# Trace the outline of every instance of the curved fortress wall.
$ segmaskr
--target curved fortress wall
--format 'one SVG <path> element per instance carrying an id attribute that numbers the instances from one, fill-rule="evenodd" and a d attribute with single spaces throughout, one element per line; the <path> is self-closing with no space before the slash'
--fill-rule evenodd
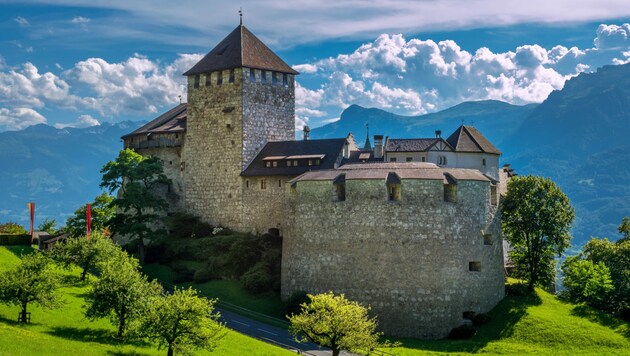
<path id="1" fill-rule="evenodd" d="M 456 203 L 444 201 L 444 181 L 440 179 L 402 179 L 400 186 L 400 201 L 389 201 L 385 179 L 345 179 L 345 201 L 338 201 L 332 180 L 298 180 L 288 192 L 287 218 L 284 233 L 282 269 L 282 295 L 285 299 L 298 290 L 317 293 L 331 290 L 371 306 L 374 314 L 378 316 L 379 328 L 388 335 L 403 337 L 430 338 L 444 338 L 452 328 L 461 325 L 463 311 L 487 312 L 504 297 L 503 255 L 497 206 L 490 202 L 490 181 L 457 180 Z"/>

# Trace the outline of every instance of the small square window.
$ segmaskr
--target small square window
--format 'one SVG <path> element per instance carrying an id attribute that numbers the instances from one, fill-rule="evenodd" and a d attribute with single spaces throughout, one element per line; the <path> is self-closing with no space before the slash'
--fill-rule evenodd
<path id="1" fill-rule="evenodd" d="M 395 157 L 391 157 L 390 160 L 390 162 L 397 162 L 397 158 Z"/>
<path id="2" fill-rule="evenodd" d="M 263 189 L 263 190 L 267 188 L 267 183 L 266 179 L 262 179 L 260 182 L 261 189 Z"/>
<path id="3" fill-rule="evenodd" d="M 318 158 L 315 162 L 315 165 L 319 166 L 321 164 L 321 160 L 319 159 Z"/>
<path id="4" fill-rule="evenodd" d="M 481 263 L 478 261 L 472 261 L 470 262 L 469 263 L 469 271 L 480 272 L 481 270 Z"/>
<path id="5" fill-rule="evenodd" d="M 293 166 L 298 166 L 298 161 L 296 160 L 293 161 Z"/>
<path id="6" fill-rule="evenodd" d="M 421 159 L 422 162 L 425 162 L 426 160 L 425 156 L 424 158 L 423 156 Z"/>
<path id="7" fill-rule="evenodd" d="M 271 167 L 271 162 L 270 161 L 266 161 L 265 166 L 267 167 Z"/>
<path id="8" fill-rule="evenodd" d="M 312 166 L 313 164 L 313 160 L 310 160 L 309 158 L 308 162 L 308 166 Z"/>
<path id="9" fill-rule="evenodd" d="M 413 160 L 413 158 L 411 157 L 406 157 L 406 162 L 412 162 Z"/>
<path id="10" fill-rule="evenodd" d="M 272 164 L 273 167 L 277 167 L 277 161 L 273 161 Z"/>
<path id="11" fill-rule="evenodd" d="M 217 72 L 217 85 L 222 85 L 223 81 L 223 78 L 222 71 L 218 71 L 220 72 Z"/>

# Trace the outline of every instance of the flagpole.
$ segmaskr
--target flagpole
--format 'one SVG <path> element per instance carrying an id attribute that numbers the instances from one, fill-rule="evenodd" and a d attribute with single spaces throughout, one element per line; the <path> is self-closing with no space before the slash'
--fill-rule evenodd
<path id="1" fill-rule="evenodd" d="M 90 238 L 91 228 L 91 208 L 90 204 L 87 204 L 86 207 L 86 224 L 87 232 L 86 237 L 89 241 Z"/>
<path id="2" fill-rule="evenodd" d="M 30 227 L 31 243 L 32 245 L 34 238 L 34 223 L 35 207 L 35 203 L 33 202 L 28 202 L 27 205 L 29 210 L 30 218 Z"/>

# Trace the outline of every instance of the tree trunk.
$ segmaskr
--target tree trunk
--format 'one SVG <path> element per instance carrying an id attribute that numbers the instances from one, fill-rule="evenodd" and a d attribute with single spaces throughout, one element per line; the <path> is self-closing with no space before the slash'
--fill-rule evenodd
<path id="1" fill-rule="evenodd" d="M 140 265 L 144 265 L 145 263 L 146 253 L 146 249 L 144 245 L 143 239 L 141 236 L 139 239 L 139 257 Z"/>
<path id="2" fill-rule="evenodd" d="M 172 346 L 170 343 L 168 348 L 167 355 L 168 356 L 173 356 L 173 351 Z"/>
<path id="3" fill-rule="evenodd" d="M 88 268 L 86 267 L 88 266 L 84 266 L 81 276 L 81 281 L 85 281 L 87 273 Z"/>
<path id="4" fill-rule="evenodd" d="M 335 356 L 339 356 L 340 352 L 340 349 L 332 349 L 332 355 Z"/>
<path id="5" fill-rule="evenodd" d="M 21 320 L 22 323 L 27 323 L 27 302 L 22 302 Z"/>
<path id="6" fill-rule="evenodd" d="M 124 333 L 125 326 L 125 322 L 126 312 L 124 304 L 121 311 L 120 318 L 118 332 L 117 336 L 118 338 L 122 338 Z"/>

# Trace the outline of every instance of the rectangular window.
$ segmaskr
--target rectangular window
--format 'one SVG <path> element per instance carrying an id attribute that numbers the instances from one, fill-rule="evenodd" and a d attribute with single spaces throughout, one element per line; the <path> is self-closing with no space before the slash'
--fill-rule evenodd
<path id="1" fill-rule="evenodd" d="M 263 190 L 267 188 L 267 183 L 266 179 L 261 179 L 260 184 L 262 190 L 263 188 Z"/>
<path id="2" fill-rule="evenodd" d="M 283 73 L 283 86 L 288 86 L 288 75 Z"/>
<path id="3" fill-rule="evenodd" d="M 321 164 L 321 160 L 319 159 L 318 158 L 315 162 L 315 165 L 319 166 Z"/>
<path id="4" fill-rule="evenodd" d="M 445 202 L 449 202 L 456 203 L 457 199 L 457 185 L 455 184 L 444 184 L 444 200 Z"/>
<path id="5" fill-rule="evenodd" d="M 282 180 L 278 180 L 278 187 L 282 187 Z"/>
<path id="6" fill-rule="evenodd" d="M 491 185 L 490 188 L 490 192 L 491 198 L 490 196 L 491 204 L 492 205 L 497 205 L 498 201 L 497 190 L 497 186 L 495 185 Z"/>
<path id="7" fill-rule="evenodd" d="M 198 73 L 196 76 L 195 74 L 194 81 L 194 88 L 199 88 L 200 82 L 200 76 Z"/>
<path id="8" fill-rule="evenodd" d="M 223 81 L 223 78 L 222 71 L 218 71 L 217 74 L 217 85 L 222 85 Z"/>
<path id="9" fill-rule="evenodd" d="M 469 262 L 469 271 L 480 272 L 481 270 L 481 265 L 479 261 L 471 261 L 473 262 Z"/>
<path id="10" fill-rule="evenodd" d="M 309 158 L 308 162 L 308 166 L 312 166 L 313 164 L 313 160 L 310 160 Z"/>
<path id="11" fill-rule="evenodd" d="M 293 162 L 293 166 L 298 166 L 298 160 L 294 160 Z"/>
<path id="12" fill-rule="evenodd" d="M 421 161 L 424 162 L 426 161 L 426 158 L 424 157 L 422 157 Z"/>
<path id="13" fill-rule="evenodd" d="M 277 161 L 273 161 L 272 165 L 274 166 L 272 167 L 277 167 Z"/>
<path id="14" fill-rule="evenodd" d="M 210 87 L 211 85 L 211 75 L 212 74 L 208 73 L 205 78 L 206 79 L 205 81 L 205 85 L 206 87 Z"/>
<path id="15" fill-rule="evenodd" d="M 266 75 L 266 71 L 265 70 L 261 70 L 261 81 L 262 83 L 266 83 L 267 81 Z"/>
<path id="16" fill-rule="evenodd" d="M 492 245 L 493 243 L 492 235 L 490 234 L 485 234 L 483 235 L 484 241 L 484 245 Z"/>
<path id="17" fill-rule="evenodd" d="M 267 167 L 271 167 L 271 161 L 266 161 L 265 166 Z"/>
<path id="18" fill-rule="evenodd" d="M 234 69 L 231 69 L 229 73 L 229 83 L 234 83 L 235 79 L 235 74 Z"/>
<path id="19" fill-rule="evenodd" d="M 250 82 L 254 83 L 256 82 L 255 71 L 254 69 L 250 69 Z"/>
<path id="20" fill-rule="evenodd" d="M 390 160 L 390 162 L 396 162 L 397 161 L 396 157 L 391 157 Z"/>
<path id="21" fill-rule="evenodd" d="M 412 162 L 413 160 L 413 158 L 411 157 L 406 157 L 406 162 Z"/>
<path id="22" fill-rule="evenodd" d="M 246 180 L 246 188 L 249 188 L 249 180 Z"/>
<path id="23" fill-rule="evenodd" d="M 287 167 L 291 167 L 292 166 L 292 162 L 293 161 L 289 160 L 287 162 Z"/>
<path id="24" fill-rule="evenodd" d="M 277 84 L 277 74 L 276 72 L 272 72 L 272 84 L 275 85 Z"/>
<path id="25" fill-rule="evenodd" d="M 486 160 L 484 157 L 482 160 L 482 165 L 485 166 L 486 166 Z"/>

